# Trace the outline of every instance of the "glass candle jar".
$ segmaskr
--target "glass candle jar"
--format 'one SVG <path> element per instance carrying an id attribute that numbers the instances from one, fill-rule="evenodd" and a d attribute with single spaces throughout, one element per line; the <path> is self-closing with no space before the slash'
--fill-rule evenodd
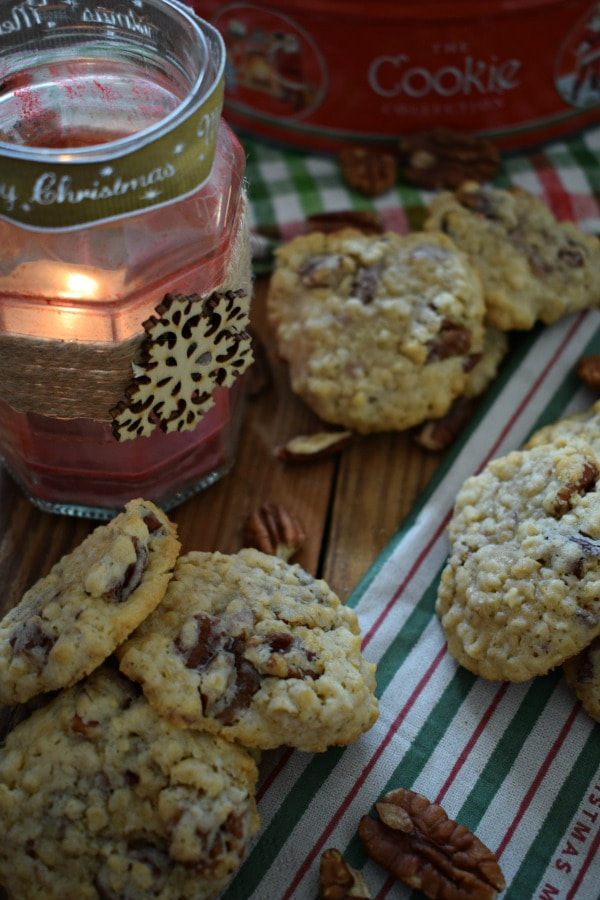
<path id="1" fill-rule="evenodd" d="M 249 241 L 243 185 L 245 153 L 221 117 L 225 52 L 220 34 L 177 0 L 104 0 L 97 5 L 76 0 L 4 0 L 0 26 L 0 455 L 9 471 L 35 504 L 48 511 L 107 519 L 132 496 L 144 496 L 168 509 L 229 471 L 233 461 L 241 395 L 239 376 L 252 360 L 248 324 L 251 287 Z"/>

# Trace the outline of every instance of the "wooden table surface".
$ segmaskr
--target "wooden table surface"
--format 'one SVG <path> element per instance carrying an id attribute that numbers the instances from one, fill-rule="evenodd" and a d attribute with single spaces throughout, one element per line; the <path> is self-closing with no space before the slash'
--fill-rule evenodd
<path id="1" fill-rule="evenodd" d="M 170 517 L 177 522 L 183 551 L 195 550 L 235 552 L 243 546 L 243 524 L 248 514 L 267 500 L 282 505 L 298 517 L 307 534 L 304 546 L 293 559 L 314 575 L 324 578 L 344 601 L 395 532 L 440 462 L 440 456 L 420 448 L 408 433 L 359 436 L 338 455 L 307 463 L 283 463 L 274 456 L 274 449 L 292 437 L 328 428 L 290 391 L 286 366 L 278 359 L 264 315 L 267 278 L 256 280 L 252 314 L 253 329 L 265 347 L 270 377 L 265 386 L 247 400 L 235 467 L 223 479 L 170 512 Z M 40 512 L 25 497 L 6 472 L 0 468 L 0 615 L 4 615 L 20 598 L 25 590 L 85 537 L 98 523 Z M 13 717 L 8 709 L 0 710 L 0 735 Z"/>

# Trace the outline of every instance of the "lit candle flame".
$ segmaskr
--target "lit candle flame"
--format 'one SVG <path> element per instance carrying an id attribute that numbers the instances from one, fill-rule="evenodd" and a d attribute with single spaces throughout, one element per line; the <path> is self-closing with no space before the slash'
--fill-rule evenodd
<path id="1" fill-rule="evenodd" d="M 64 296 L 70 298 L 93 299 L 98 297 L 99 283 L 96 278 L 80 272 L 69 272 L 65 278 L 65 287 Z"/>

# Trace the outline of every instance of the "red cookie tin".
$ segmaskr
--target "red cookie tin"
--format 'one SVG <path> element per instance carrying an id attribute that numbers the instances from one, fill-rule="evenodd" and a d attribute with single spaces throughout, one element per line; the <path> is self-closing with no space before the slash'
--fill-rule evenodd
<path id="1" fill-rule="evenodd" d="M 348 143 L 392 144 L 399 136 L 441 125 L 484 135 L 504 150 L 540 143 L 583 128 L 600 120 L 600 3 L 587 0 L 444 0 L 401 3 L 346 0 L 288 0 L 284 3 L 224 3 L 217 0 L 187 0 L 222 32 L 227 47 L 226 116 L 231 125 L 252 134 L 305 149 L 333 151 Z"/>

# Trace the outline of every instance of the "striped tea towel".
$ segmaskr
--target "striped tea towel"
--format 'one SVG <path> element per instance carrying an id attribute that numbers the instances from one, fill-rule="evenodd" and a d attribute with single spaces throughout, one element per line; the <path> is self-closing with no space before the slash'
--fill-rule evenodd
<path id="1" fill-rule="evenodd" d="M 337 847 L 352 866 L 362 870 L 374 898 L 396 900 L 422 896 L 397 883 L 366 857 L 356 834 L 359 820 L 382 794 L 397 787 L 414 789 L 443 806 L 450 817 L 470 828 L 497 855 L 508 884 L 502 900 L 600 900 L 600 727 L 584 712 L 559 671 L 523 684 L 488 682 L 464 670 L 449 656 L 434 608 L 438 582 L 448 550 L 446 528 L 456 494 L 466 477 L 480 470 L 491 459 L 520 446 L 539 426 L 588 407 L 596 399 L 574 374 L 574 364 L 583 355 L 600 351 L 600 311 L 588 311 L 514 337 L 510 356 L 468 429 L 448 454 L 422 499 L 347 601 L 358 613 L 366 658 L 376 662 L 380 716 L 374 727 L 351 746 L 313 755 L 285 749 L 264 754 L 258 798 L 262 827 L 251 853 L 224 896 L 228 900 L 310 900 L 317 899 L 319 858 L 327 847 Z M 367 204 L 341 188 L 333 160 L 282 154 L 253 142 L 249 147 L 250 198 L 257 227 L 275 226 L 283 236 L 300 229 L 308 212 Z M 506 158 L 498 184 L 518 184 L 542 196 L 560 218 L 576 218 L 585 230 L 599 231 L 600 130 L 530 155 Z M 392 195 L 372 202 L 405 230 L 427 197 L 400 186 Z"/>

